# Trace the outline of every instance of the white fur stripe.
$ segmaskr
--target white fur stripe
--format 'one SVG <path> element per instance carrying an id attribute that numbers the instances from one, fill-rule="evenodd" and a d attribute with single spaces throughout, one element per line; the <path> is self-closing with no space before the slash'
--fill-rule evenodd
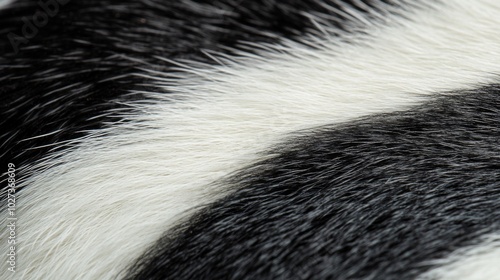
<path id="1" fill-rule="evenodd" d="M 447 6 L 437 6 L 435 10 L 425 9 L 407 19 L 395 18 L 389 27 L 370 26 L 371 37 L 351 37 L 351 43 L 335 44 L 336 38 L 321 38 L 321 48 L 316 50 L 291 42 L 261 51 L 261 55 L 222 61 L 228 65 L 213 67 L 195 65 L 187 68 L 182 80 L 166 76 L 158 81 L 158 92 L 168 89 L 175 94 L 149 93 L 155 104 L 130 104 L 143 113 L 127 117 L 133 121 L 98 133 L 81 141 L 78 146 L 58 159 L 59 165 L 35 173 L 23 183 L 28 186 L 18 198 L 19 231 L 18 236 L 19 274 L 28 279 L 93 279 L 106 279 L 116 275 L 193 207 L 211 201 L 221 195 L 221 185 L 210 184 L 260 157 L 255 153 L 264 150 L 290 132 L 323 124 L 346 121 L 366 115 L 403 109 L 438 91 L 468 88 L 493 81 L 500 70 L 500 65 L 496 59 L 500 51 L 500 2 L 492 0 L 446 1 Z M 3 262 L 0 277 L 4 280 L 8 275 Z M 0 251 L 7 252 L 6 243 L 2 241 Z M 150 72 L 143 72 L 148 76 L 161 74 Z M 47 160 L 46 165 L 57 163 Z"/>

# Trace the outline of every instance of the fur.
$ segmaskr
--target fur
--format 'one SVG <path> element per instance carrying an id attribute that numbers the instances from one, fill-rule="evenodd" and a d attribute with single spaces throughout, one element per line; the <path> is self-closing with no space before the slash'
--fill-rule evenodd
<path id="1" fill-rule="evenodd" d="M 263 0 L 250 3 L 226 0 L 213 2 L 93 1 L 60 5 L 58 13 L 16 52 L 2 40 L 2 83 L 1 163 L 14 162 L 20 167 L 17 204 L 19 269 L 14 275 L 1 265 L 0 278 L 49 279 L 277 278 L 396 279 L 494 279 L 500 272 L 492 263 L 500 256 L 498 237 L 500 212 L 498 123 L 500 116 L 498 95 L 500 39 L 498 35 L 500 4 L 489 0 L 407 1 L 395 4 L 390 1 L 293 1 L 286 4 Z M 23 19 L 41 10 L 36 1 L 14 1 L 0 10 L 5 35 L 22 31 Z M 8 244 L 1 242 L 0 251 L 6 253 Z"/>
<path id="2" fill-rule="evenodd" d="M 140 271 L 132 279 L 221 279 L 228 275 L 237 279 L 412 279 L 433 266 L 425 262 L 436 259 L 479 241 L 485 234 L 494 234 L 500 230 L 500 199 L 498 163 L 489 161 L 500 153 L 500 128 L 497 123 L 500 116 L 499 88 L 495 86 L 437 99 L 408 111 L 376 116 L 338 126 L 328 126 L 307 131 L 268 152 L 272 157 L 257 163 L 231 178 L 234 192 L 205 209 L 173 238 L 171 231 L 153 246 L 132 271 Z M 498 268 L 488 267 L 498 273 Z"/>

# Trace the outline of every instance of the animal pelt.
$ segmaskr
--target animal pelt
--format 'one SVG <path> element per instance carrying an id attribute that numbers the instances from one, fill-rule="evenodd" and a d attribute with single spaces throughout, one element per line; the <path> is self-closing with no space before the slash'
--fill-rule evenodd
<path id="1" fill-rule="evenodd" d="M 0 2 L 0 145 L 1 188 L 0 279 L 461 279 L 465 280 L 500 279 L 500 114 L 500 2 L 492 0 L 415 1 L 369 0 L 246 1 L 74 0 L 12 0 Z"/>

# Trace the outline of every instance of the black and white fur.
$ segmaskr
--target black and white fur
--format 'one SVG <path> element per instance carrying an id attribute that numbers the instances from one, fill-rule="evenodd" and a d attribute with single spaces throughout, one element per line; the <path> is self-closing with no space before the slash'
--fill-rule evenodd
<path id="1" fill-rule="evenodd" d="M 13 274 L 2 260 L 0 275 L 2 279 L 429 279 L 500 279 L 500 62 L 500 2 L 493 0 L 416 1 L 340 1 L 334 0 L 286 1 L 119 1 L 49 1 L 59 8 L 32 37 L 12 48 L 9 33 L 21 36 L 25 23 L 43 10 L 38 1 L 12 0 L 0 9 L 0 100 L 1 167 L 13 162 L 18 167 L 17 214 L 17 270 Z M 1 230 L 0 253 L 8 252 L 7 231 Z M 4 221 L 7 215 L 5 202 L 0 215 Z"/>

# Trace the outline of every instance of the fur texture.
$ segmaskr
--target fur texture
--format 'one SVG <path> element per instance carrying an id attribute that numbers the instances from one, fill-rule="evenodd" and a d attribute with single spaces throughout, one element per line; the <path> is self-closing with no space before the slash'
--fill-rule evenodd
<path id="1" fill-rule="evenodd" d="M 426 261 L 436 259 L 475 242 L 485 234 L 493 234 L 500 230 L 500 191 L 498 187 L 500 162 L 490 161 L 500 154 L 500 127 L 497 123 L 500 117 L 499 87 L 488 88 L 437 99 L 408 111 L 371 117 L 348 124 L 305 131 L 295 138 L 269 152 L 273 156 L 232 177 L 235 191 L 202 211 L 187 228 L 182 227 L 179 233 L 173 240 L 171 231 L 140 260 L 146 264 L 132 269 L 139 272 L 133 279 L 221 279 L 228 275 L 236 279 L 413 279 L 430 266 Z"/>
<path id="2" fill-rule="evenodd" d="M 494 279 L 500 272 L 492 263 L 500 258 L 498 238 L 500 215 L 500 140 L 499 65 L 495 56 L 500 52 L 500 4 L 493 0 L 415 1 L 290 1 L 285 4 L 268 1 L 241 2 L 228 0 L 211 2 L 105 1 L 60 4 L 58 12 L 30 39 L 13 50 L 9 40 L 2 41 L 1 107 L 1 163 L 13 162 L 20 167 L 18 187 L 18 271 L 13 274 L 1 265 L 0 278 L 49 279 L 204 279 L 208 278 L 255 279 Z M 36 1 L 14 1 L 1 9 L 2 37 L 22 31 L 25 20 L 42 8 Z M 0 252 L 7 252 L 7 242 L 0 243 Z"/>

